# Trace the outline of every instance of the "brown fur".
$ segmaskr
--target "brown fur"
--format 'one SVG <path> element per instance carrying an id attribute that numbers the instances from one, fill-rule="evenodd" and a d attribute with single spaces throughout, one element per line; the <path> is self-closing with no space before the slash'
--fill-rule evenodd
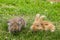
<path id="1" fill-rule="evenodd" d="M 34 31 L 40 30 L 40 26 L 42 28 L 40 24 L 40 20 L 39 17 L 40 19 L 40 14 L 37 14 L 33 23 L 31 27 L 29 28 Z"/>
<path id="2" fill-rule="evenodd" d="M 50 22 L 46 21 L 42 21 L 41 24 L 43 28 L 42 30 L 47 30 L 45 31 L 50 30 L 52 32 L 56 31 L 55 30 L 55 26 Z"/>

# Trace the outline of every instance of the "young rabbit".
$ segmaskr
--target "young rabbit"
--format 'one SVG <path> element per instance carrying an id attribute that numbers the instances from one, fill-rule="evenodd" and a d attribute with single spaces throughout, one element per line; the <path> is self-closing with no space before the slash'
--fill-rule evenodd
<path id="1" fill-rule="evenodd" d="M 40 14 L 36 14 L 35 20 L 34 21 L 31 27 L 29 28 L 33 31 L 36 31 L 42 29 L 41 25 L 40 24 Z"/>
<path id="2" fill-rule="evenodd" d="M 34 31 L 41 30 L 46 30 L 44 31 L 48 30 L 52 30 L 50 31 L 53 32 L 55 31 L 55 27 L 51 22 L 47 21 L 44 20 L 45 16 L 40 16 L 40 14 L 36 14 L 35 20 L 32 25 L 30 29 Z"/>
<path id="3" fill-rule="evenodd" d="M 16 32 L 21 31 L 22 27 L 26 27 L 26 23 L 24 19 L 20 17 L 16 17 L 18 18 L 15 18 L 8 20 L 8 28 L 9 32 L 13 32 L 12 33 Z"/>

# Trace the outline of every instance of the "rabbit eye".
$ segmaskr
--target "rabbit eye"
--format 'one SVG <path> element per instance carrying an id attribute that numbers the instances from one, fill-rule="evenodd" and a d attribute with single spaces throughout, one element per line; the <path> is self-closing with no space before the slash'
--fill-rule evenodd
<path id="1" fill-rule="evenodd" d="M 42 22 L 41 25 L 43 25 Z"/>
<path id="2" fill-rule="evenodd" d="M 38 27 L 39 27 L 39 25 L 35 25 Z"/>
<path id="3" fill-rule="evenodd" d="M 44 24 L 47 25 L 49 24 Z"/>

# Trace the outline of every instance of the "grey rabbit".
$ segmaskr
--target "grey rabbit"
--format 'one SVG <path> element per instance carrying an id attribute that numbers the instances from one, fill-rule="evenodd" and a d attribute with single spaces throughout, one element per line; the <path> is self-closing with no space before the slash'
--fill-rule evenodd
<path id="1" fill-rule="evenodd" d="M 16 17 L 18 18 L 13 18 L 9 20 L 8 21 L 8 31 L 11 32 L 17 32 L 21 31 L 22 27 L 26 27 L 26 21 L 21 17 Z"/>

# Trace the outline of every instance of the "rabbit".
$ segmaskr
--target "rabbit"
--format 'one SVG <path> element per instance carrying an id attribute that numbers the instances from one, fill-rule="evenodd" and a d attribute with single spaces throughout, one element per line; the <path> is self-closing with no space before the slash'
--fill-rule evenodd
<path id="1" fill-rule="evenodd" d="M 9 20 L 8 21 L 7 25 L 8 23 L 8 28 L 9 34 L 10 32 L 13 33 L 21 31 L 22 27 L 26 27 L 26 23 L 24 19 L 21 17 L 15 17 L 17 18 L 13 18 Z"/>
<path id="2" fill-rule="evenodd" d="M 40 30 L 46 30 L 44 31 L 49 30 L 52 32 L 56 31 L 55 30 L 55 26 L 51 23 L 52 22 L 46 21 L 43 19 L 47 16 L 42 15 L 41 17 L 40 14 L 36 14 L 35 20 L 34 21 L 30 29 L 35 31 Z"/>
<path id="3" fill-rule="evenodd" d="M 36 31 L 42 29 L 42 28 L 40 24 L 40 14 L 36 14 L 35 20 L 34 21 L 31 27 L 30 28 L 32 31 Z M 41 27 L 41 28 L 40 29 L 40 27 Z"/>

